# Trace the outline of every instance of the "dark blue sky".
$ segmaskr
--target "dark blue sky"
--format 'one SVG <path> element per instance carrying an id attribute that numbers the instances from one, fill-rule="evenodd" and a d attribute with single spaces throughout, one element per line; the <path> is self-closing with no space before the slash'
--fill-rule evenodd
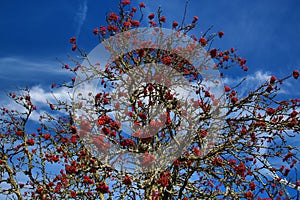
<path id="1" fill-rule="evenodd" d="M 68 54 L 72 54 L 68 41 L 71 36 L 76 35 L 79 39 L 79 43 L 89 51 L 97 44 L 97 39 L 92 33 L 93 29 L 98 26 L 104 24 L 105 13 L 116 9 L 117 0 L 108 1 L 84 0 L 68 0 L 60 1 L 56 0 L 48 1 L 32 0 L 28 1 L 2 1 L 0 9 L 0 86 L 1 90 L 17 86 L 34 85 L 44 86 L 61 78 L 63 74 L 59 67 L 60 65 L 55 58 L 65 60 Z M 249 74 L 259 71 L 266 73 L 285 75 L 295 69 L 299 69 L 300 63 L 300 44 L 299 40 L 300 34 L 300 25 L 299 21 L 300 5 L 299 1 L 295 0 L 282 1 L 278 0 L 261 0 L 247 1 L 235 0 L 227 1 L 217 0 L 213 1 L 191 0 L 188 9 L 187 20 L 191 20 L 195 14 L 199 17 L 199 30 L 205 31 L 210 25 L 214 25 L 214 31 L 223 30 L 225 34 L 223 39 L 214 43 L 218 47 L 227 48 L 234 47 L 239 50 L 240 55 L 248 59 Z M 163 14 L 167 16 L 167 21 L 170 25 L 174 20 L 181 21 L 185 0 L 159 0 L 155 1 L 145 0 L 146 8 L 144 13 L 156 12 L 158 5 L 162 6 Z M 132 1 L 134 5 L 138 1 Z"/>

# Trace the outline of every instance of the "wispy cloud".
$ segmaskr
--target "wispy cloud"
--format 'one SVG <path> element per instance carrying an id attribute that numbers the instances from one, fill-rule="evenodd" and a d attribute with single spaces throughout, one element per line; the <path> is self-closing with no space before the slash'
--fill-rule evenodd
<path id="1" fill-rule="evenodd" d="M 51 102 L 55 101 L 55 99 L 63 101 L 69 99 L 69 93 L 71 92 L 70 89 L 64 88 L 60 88 L 54 91 L 55 92 L 46 91 L 40 86 L 35 86 L 31 88 L 30 93 L 34 102 L 32 103 L 36 103 L 41 104 L 43 105 L 47 103 L 47 100 Z"/>
<path id="2" fill-rule="evenodd" d="M 0 95 L 3 95 L 3 92 L 7 93 L 7 90 L 14 89 L 17 87 L 23 87 L 40 84 L 45 84 L 49 87 L 52 82 L 56 82 L 58 80 L 62 81 L 67 79 L 71 75 L 67 71 L 62 69 L 61 65 L 58 61 L 54 59 L 36 58 L 29 58 L 13 56 L 7 57 L 0 57 L 0 71 L 1 69 L 0 78 Z"/>
<path id="3" fill-rule="evenodd" d="M 31 72 L 39 72 L 58 73 L 62 73 L 63 71 L 58 67 L 56 67 L 60 65 L 58 61 L 49 61 L 34 59 L 18 57 L 10 56 L 12 57 L 4 57 L 0 58 L 0 69 L 2 70 L 1 74 L 5 75 L 5 72 L 13 71 L 14 73 L 17 69 L 19 72 L 26 71 L 24 70 Z"/>
<path id="4" fill-rule="evenodd" d="M 81 2 L 80 3 L 79 8 L 77 13 L 75 19 L 77 23 L 77 25 L 76 36 L 78 37 L 81 31 L 81 29 L 83 25 L 87 15 L 88 7 L 87 5 L 88 1 L 89 0 L 85 0 Z"/>
<path id="5" fill-rule="evenodd" d="M 223 83 L 232 87 L 238 85 L 245 77 L 245 80 L 239 88 L 238 90 L 242 96 L 247 95 L 248 92 L 251 91 L 255 90 L 256 88 L 264 83 L 269 80 L 272 75 L 270 72 L 266 71 L 259 70 L 254 73 L 243 77 L 242 76 L 231 78 L 227 78 L 223 79 Z M 282 85 L 280 85 L 280 89 L 279 94 L 289 95 L 291 94 L 296 95 L 300 93 L 296 91 L 293 90 L 295 89 L 292 84 L 292 80 L 286 80 L 288 81 L 284 81 Z M 281 77 L 277 77 L 278 79 Z"/>
<path id="6" fill-rule="evenodd" d="M 32 102 L 37 108 L 37 110 L 33 112 L 32 113 L 29 119 L 33 121 L 38 122 L 39 120 L 40 115 L 41 115 L 46 112 L 49 111 L 49 107 L 48 102 L 54 104 L 58 102 L 56 101 L 66 101 L 70 102 L 70 93 L 72 93 L 73 92 L 69 89 L 65 88 L 59 88 L 56 90 L 52 92 L 51 91 L 47 91 L 39 85 L 37 85 L 30 88 L 30 94 Z M 3 106 L 11 110 L 15 110 L 21 112 L 26 112 L 25 108 L 18 104 L 14 103 L 11 99 L 5 98 L 1 98 L 0 102 L 0 106 Z"/>
<path id="7" fill-rule="evenodd" d="M 50 103 L 57 103 L 57 101 L 68 102 L 70 102 L 70 93 L 72 93 L 73 92 L 69 90 L 71 89 L 64 88 L 60 88 L 56 90 L 53 92 L 49 91 L 45 91 L 41 86 L 35 86 L 31 88 L 30 93 L 32 100 L 33 104 L 37 106 L 38 109 L 37 112 L 33 112 L 31 117 L 29 118 L 34 121 L 38 121 L 40 115 L 48 111 L 49 109 L 48 101 Z M 66 114 L 63 112 L 62 110 L 62 114 Z"/>

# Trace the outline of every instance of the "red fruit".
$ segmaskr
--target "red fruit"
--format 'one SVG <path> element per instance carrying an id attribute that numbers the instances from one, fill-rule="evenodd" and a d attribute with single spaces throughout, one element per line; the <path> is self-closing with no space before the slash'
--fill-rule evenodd
<path id="1" fill-rule="evenodd" d="M 275 76 L 271 76 L 270 81 L 271 85 L 272 84 L 276 81 L 276 77 Z"/>
<path id="2" fill-rule="evenodd" d="M 296 117 L 299 113 L 299 111 L 298 113 L 295 109 L 290 115 L 292 118 Z"/>
<path id="3" fill-rule="evenodd" d="M 73 134 L 76 134 L 77 130 L 78 129 L 74 126 L 72 126 L 71 125 L 70 130 Z"/>
<path id="4" fill-rule="evenodd" d="M 151 13 L 148 17 L 151 21 L 154 17 L 155 16 L 154 13 Z"/>
<path id="5" fill-rule="evenodd" d="M 55 108 L 53 104 L 51 104 L 49 105 L 51 110 L 54 110 Z"/>
<path id="6" fill-rule="evenodd" d="M 72 47 L 72 51 L 75 51 L 77 47 L 77 45 L 75 43 Z"/>
<path id="7" fill-rule="evenodd" d="M 134 14 L 137 10 L 137 8 L 133 7 L 132 8 L 132 12 L 134 12 Z"/>
<path id="8" fill-rule="evenodd" d="M 16 131 L 16 135 L 21 136 L 25 135 L 24 134 L 24 131 Z"/>
<path id="9" fill-rule="evenodd" d="M 101 193 L 109 193 L 110 191 L 109 192 L 109 187 L 104 183 L 100 184 L 97 186 L 97 188 Z"/>
<path id="10" fill-rule="evenodd" d="M 155 24 L 157 23 L 151 20 L 150 21 L 149 23 L 154 27 L 156 27 L 157 24 Z"/>
<path id="11" fill-rule="evenodd" d="M 250 182 L 249 185 L 250 190 L 255 190 L 256 186 L 257 185 L 253 182 Z"/>
<path id="12" fill-rule="evenodd" d="M 204 38 L 200 38 L 200 40 L 199 40 L 202 45 L 206 45 L 207 44 L 207 40 Z"/>
<path id="13" fill-rule="evenodd" d="M 222 37 L 224 34 L 223 30 L 222 32 L 221 30 L 218 34 L 219 38 L 223 38 Z"/>
<path id="14" fill-rule="evenodd" d="M 109 20 L 113 21 L 117 21 L 119 17 L 113 12 L 111 12 L 109 16 Z"/>
<path id="15" fill-rule="evenodd" d="M 101 116 L 98 120 L 98 125 L 102 125 L 107 124 L 111 122 L 111 118 L 108 116 L 105 115 Z"/>
<path id="16" fill-rule="evenodd" d="M 131 20 L 130 22 L 132 26 L 138 27 L 140 24 L 141 23 L 137 20 Z"/>
<path id="17" fill-rule="evenodd" d="M 76 198 L 76 191 L 71 191 L 71 194 L 72 198 Z"/>
<path id="18" fill-rule="evenodd" d="M 130 4 L 130 0 L 123 0 L 122 3 L 124 5 L 129 5 Z"/>
<path id="19" fill-rule="evenodd" d="M 194 23 L 198 21 L 200 19 L 196 16 L 194 16 L 193 19 L 192 23 Z"/>
<path id="20" fill-rule="evenodd" d="M 217 56 L 217 49 L 213 49 L 210 51 L 210 55 L 213 59 L 214 58 Z"/>
<path id="21" fill-rule="evenodd" d="M 71 39 L 70 37 L 70 42 L 71 44 L 75 44 L 76 42 L 76 37 L 72 37 Z"/>
<path id="22" fill-rule="evenodd" d="M 207 135 L 207 130 L 201 130 L 200 134 L 202 138 L 205 138 Z"/>
<path id="23" fill-rule="evenodd" d="M 104 104 L 108 104 L 109 102 L 110 101 L 106 98 L 103 98 L 103 102 Z"/>
<path id="24" fill-rule="evenodd" d="M 226 86 L 224 86 L 224 91 L 226 92 L 228 92 L 232 89 L 230 87 Z"/>
<path id="25" fill-rule="evenodd" d="M 211 93 L 210 95 L 209 91 L 205 91 L 205 97 L 211 97 Z"/>
<path id="26" fill-rule="evenodd" d="M 273 89 L 272 85 L 269 85 L 266 90 L 266 92 L 270 93 Z"/>
<path id="27" fill-rule="evenodd" d="M 233 97 L 231 100 L 232 104 L 236 104 L 238 100 L 238 98 L 237 97 Z"/>
<path id="28" fill-rule="evenodd" d="M 146 114 L 142 113 L 139 113 L 138 115 L 142 120 L 146 120 L 147 118 Z"/>
<path id="29" fill-rule="evenodd" d="M 74 135 L 70 138 L 70 140 L 74 145 L 77 141 L 77 137 L 78 136 Z"/>
<path id="30" fill-rule="evenodd" d="M 54 83 L 52 83 L 51 88 L 57 87 L 56 86 L 56 84 Z"/>
<path id="31" fill-rule="evenodd" d="M 222 158 L 218 157 L 220 158 L 214 158 L 212 162 L 213 165 L 216 166 L 222 166 L 223 161 Z"/>
<path id="32" fill-rule="evenodd" d="M 178 22 L 174 21 L 172 25 L 173 28 L 176 28 L 178 26 Z"/>
<path id="33" fill-rule="evenodd" d="M 288 168 L 286 168 L 284 174 L 284 176 L 288 176 L 288 175 L 290 171 L 290 169 Z"/>
<path id="34" fill-rule="evenodd" d="M 201 154 L 201 152 L 198 147 L 194 147 L 193 150 L 195 155 L 200 156 Z"/>
<path id="35" fill-rule="evenodd" d="M 142 8 L 145 8 L 146 7 L 144 3 L 143 2 L 139 4 L 141 5 L 138 5 Z"/>
<path id="36" fill-rule="evenodd" d="M 272 115 L 275 114 L 276 110 L 277 109 L 269 108 L 268 108 L 266 112 L 268 115 Z"/>
<path id="37" fill-rule="evenodd" d="M 125 176 L 125 178 L 121 181 L 126 185 L 131 185 L 132 181 L 131 182 L 130 176 Z"/>
<path id="38" fill-rule="evenodd" d="M 97 28 L 96 27 L 93 31 L 93 32 L 96 36 L 99 32 L 99 29 Z"/>
<path id="39" fill-rule="evenodd" d="M 43 137 L 44 139 L 48 139 L 52 136 L 48 133 L 46 134 L 44 134 Z"/>
<path id="40" fill-rule="evenodd" d="M 231 158 L 229 160 L 229 164 L 232 165 L 236 165 L 236 160 L 235 160 Z"/>
<path id="41" fill-rule="evenodd" d="M 27 145 L 32 146 L 33 146 L 35 142 L 34 141 L 33 139 L 28 139 L 26 142 Z"/>
<path id="42" fill-rule="evenodd" d="M 229 56 L 227 55 L 223 57 L 223 62 L 224 62 L 229 60 Z"/>
<path id="43" fill-rule="evenodd" d="M 100 26 L 100 30 L 101 32 L 105 32 L 106 31 L 106 27 L 102 26 Z"/>
<path id="44" fill-rule="evenodd" d="M 163 16 L 159 19 L 160 22 L 164 22 L 165 23 L 166 22 L 166 18 L 167 17 Z"/>
<path id="45" fill-rule="evenodd" d="M 118 31 L 118 27 L 113 25 L 109 25 L 107 28 L 108 31 L 112 31 L 117 32 Z M 104 34 L 104 33 L 103 32 L 103 34 Z"/>
<path id="46" fill-rule="evenodd" d="M 232 90 L 231 95 L 234 96 L 236 95 L 236 91 L 234 90 Z"/>
<path id="47" fill-rule="evenodd" d="M 249 191 L 245 193 L 244 196 L 245 198 L 250 199 L 254 199 L 254 196 L 252 192 Z"/>
<path id="48" fill-rule="evenodd" d="M 132 24 L 129 22 L 125 22 L 123 23 L 124 27 L 128 27 Z"/>
<path id="49" fill-rule="evenodd" d="M 168 57 L 165 57 L 162 59 L 162 63 L 166 65 L 168 65 L 172 64 L 173 60 L 170 56 L 166 56 Z"/>
<path id="50" fill-rule="evenodd" d="M 247 132 L 248 132 L 246 127 L 244 125 L 240 133 L 243 135 L 247 134 Z"/>
<path id="51" fill-rule="evenodd" d="M 293 77 L 296 79 L 298 79 L 299 75 L 299 71 L 298 70 L 294 70 L 293 73 Z"/>
<path id="52" fill-rule="evenodd" d="M 244 66 L 246 64 L 247 60 L 245 59 L 240 59 L 240 66 Z"/>

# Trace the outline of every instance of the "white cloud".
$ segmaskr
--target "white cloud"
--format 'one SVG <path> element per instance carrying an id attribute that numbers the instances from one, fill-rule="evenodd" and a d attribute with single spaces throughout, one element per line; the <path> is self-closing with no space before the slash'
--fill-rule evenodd
<path id="1" fill-rule="evenodd" d="M 79 9 L 76 15 L 75 19 L 77 23 L 77 25 L 76 36 L 78 37 L 81 31 L 81 29 L 86 18 L 87 14 L 88 8 L 87 4 L 88 0 L 83 0 L 85 1 L 82 1 L 79 7 Z"/>
<path id="2" fill-rule="evenodd" d="M 62 69 L 58 67 L 60 62 L 56 61 L 52 61 L 48 60 L 49 61 L 35 59 L 31 59 L 11 56 L 12 57 L 4 57 L 0 58 L 0 69 L 2 69 L 1 75 L 2 73 L 4 77 L 8 72 L 16 73 L 16 75 L 17 75 L 25 71 L 30 72 L 30 73 L 34 72 L 39 73 L 37 72 L 57 73 L 65 73 L 65 71 L 61 70 Z"/>
<path id="3" fill-rule="evenodd" d="M 256 84 L 260 84 L 268 80 L 271 76 L 268 72 L 257 71 L 253 74 L 248 75 L 245 77 L 247 81 L 250 81 Z M 228 84 L 231 85 L 239 83 L 243 78 L 241 77 L 239 77 L 234 79 L 232 78 L 225 78 L 223 79 L 224 83 L 224 84 Z"/>
<path id="4" fill-rule="evenodd" d="M 267 81 L 269 81 L 269 80 L 272 75 L 270 72 L 268 72 L 259 70 L 254 73 L 255 74 L 250 74 L 246 76 L 242 77 L 242 76 L 234 78 L 225 78 L 223 79 L 223 83 L 228 86 L 233 87 L 237 85 L 245 78 L 245 80 L 242 84 L 238 89 L 240 95 L 243 96 L 247 95 L 248 92 L 257 89 L 257 87 L 263 84 Z M 280 85 L 280 91 L 277 93 L 282 94 L 291 94 L 294 92 L 291 92 L 292 85 L 289 80 L 288 81 L 284 81 L 284 84 Z M 280 78 L 278 77 L 277 77 L 278 79 Z"/>
<path id="5" fill-rule="evenodd" d="M 31 88 L 30 92 L 32 99 L 33 103 L 37 104 L 38 105 L 44 105 L 47 103 L 47 99 L 50 103 L 51 102 L 55 101 L 55 99 L 62 100 L 68 100 L 70 99 L 69 94 L 70 90 L 66 88 L 60 88 L 56 90 L 53 92 L 47 92 L 40 86 L 35 86 Z"/>
<path id="6" fill-rule="evenodd" d="M 37 85 L 30 88 L 30 94 L 32 103 L 37 107 L 37 110 L 33 112 L 32 113 L 29 119 L 38 122 L 39 120 L 40 115 L 41 115 L 49 110 L 49 106 L 47 102 L 53 103 L 53 104 L 57 103 L 57 100 L 70 102 L 70 98 L 69 93 L 73 92 L 69 89 L 65 88 L 59 88 L 52 92 L 50 91 L 45 91 L 41 86 Z M 1 107 L 2 105 L 10 110 L 16 110 L 20 112 L 26 112 L 25 108 L 18 104 L 17 104 L 10 99 L 6 98 L 1 98 L 0 103 Z"/>

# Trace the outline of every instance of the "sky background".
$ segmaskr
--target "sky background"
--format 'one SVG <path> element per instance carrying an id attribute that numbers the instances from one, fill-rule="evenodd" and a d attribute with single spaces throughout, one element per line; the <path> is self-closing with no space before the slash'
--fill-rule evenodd
<path id="1" fill-rule="evenodd" d="M 105 14 L 117 9 L 118 0 L 53 0 L 49 1 L 33 0 L 23 1 L 11 0 L 1 2 L 0 11 L 0 105 L 10 105 L 4 95 L 17 87 L 29 86 L 36 103 L 42 105 L 46 98 L 51 98 L 50 89 L 51 83 L 67 80 L 67 76 L 57 59 L 67 62 L 69 54 L 72 58 L 77 55 L 70 50 L 69 38 L 76 36 L 81 47 L 85 48 L 87 52 L 91 51 L 98 43 L 97 37 L 93 36 L 93 29 L 105 24 Z M 192 21 L 194 14 L 199 17 L 197 32 L 192 33 L 199 37 L 201 31 L 205 31 L 214 24 L 213 32 L 225 31 L 223 39 L 215 41 L 214 46 L 226 49 L 233 47 L 238 50 L 239 55 L 247 59 L 248 72 L 246 73 L 239 69 L 233 70 L 231 74 L 227 75 L 227 82 L 233 84 L 238 82 L 243 75 L 249 77 L 244 90 L 252 89 L 258 84 L 268 79 L 271 74 L 281 77 L 291 74 L 294 69 L 300 70 L 300 24 L 299 20 L 300 6 L 300 0 L 254 0 L 250 1 L 242 0 L 232 0 L 228 1 L 220 0 L 209 1 L 199 0 L 190 0 L 186 18 L 187 22 Z M 146 7 L 144 11 L 146 16 L 152 12 L 157 11 L 158 5 L 162 7 L 163 14 L 168 18 L 165 28 L 170 28 L 173 21 L 181 21 L 186 0 L 145 0 Z M 300 97 L 299 81 L 289 80 L 281 94 L 290 97 Z M 136 5 L 142 1 L 131 0 L 132 4 Z M 61 90 L 56 93 L 62 96 L 67 95 Z M 34 114 L 37 119 L 38 114 Z"/>
<path id="2" fill-rule="evenodd" d="M 108 1 L 100 0 L 68 0 L 60 1 L 56 0 L 48 1 L 31 0 L 29 1 L 2 1 L 0 11 L 0 91 L 1 95 L 16 87 L 35 86 L 48 89 L 51 83 L 63 79 L 65 72 L 61 69 L 61 65 L 56 59 L 67 61 L 67 55 L 75 56 L 69 43 L 69 37 L 77 36 L 79 44 L 89 52 L 97 45 L 97 39 L 92 32 L 94 28 L 104 24 L 105 14 L 116 10 L 117 0 Z M 193 32 L 197 36 L 213 24 L 215 33 L 221 30 L 225 32 L 224 38 L 213 43 L 217 47 L 225 48 L 235 47 L 241 56 L 247 58 L 248 73 L 244 74 L 241 70 L 236 70 L 231 74 L 235 75 L 234 79 L 241 74 L 264 79 L 266 75 L 274 74 L 281 76 L 291 73 L 293 69 L 299 69 L 300 63 L 300 25 L 299 20 L 300 2 L 296 0 L 281 1 L 277 0 L 258 0 L 250 1 L 236 0 L 226 1 L 218 0 L 212 1 L 190 0 L 186 19 L 189 23 L 195 14 L 199 17 L 198 32 Z M 174 21 L 181 21 L 186 0 L 145 0 L 146 7 L 145 12 L 146 16 L 161 6 L 163 13 L 167 18 L 167 28 Z M 132 5 L 142 1 L 132 1 Z"/>

